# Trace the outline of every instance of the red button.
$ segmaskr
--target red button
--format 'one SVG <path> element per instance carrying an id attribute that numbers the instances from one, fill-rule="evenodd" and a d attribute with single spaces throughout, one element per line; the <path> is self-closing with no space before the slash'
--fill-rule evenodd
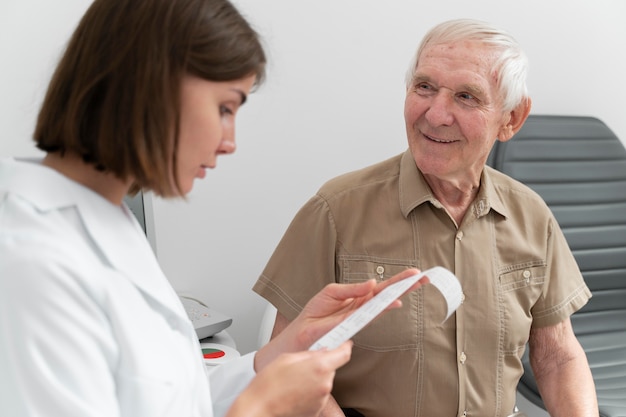
<path id="1" fill-rule="evenodd" d="M 202 351 L 204 359 L 216 359 L 225 356 L 225 352 L 221 350 L 217 349 L 209 348 L 203 348 Z"/>

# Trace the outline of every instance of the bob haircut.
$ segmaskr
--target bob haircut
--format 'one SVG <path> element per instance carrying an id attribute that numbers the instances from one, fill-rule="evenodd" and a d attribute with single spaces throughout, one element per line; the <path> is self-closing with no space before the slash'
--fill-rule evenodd
<path id="1" fill-rule="evenodd" d="M 212 81 L 231 81 L 255 75 L 255 88 L 264 81 L 266 57 L 258 35 L 228 0 L 95 0 L 83 17 L 71 38 L 51 80 L 39 114 L 33 138 L 38 148 L 47 152 L 76 153 L 100 170 L 112 173 L 121 179 L 134 178 L 131 194 L 143 189 L 165 197 L 180 196 L 180 189 L 176 166 L 180 112 L 180 93 L 182 78 L 188 74 Z"/>
<path id="2" fill-rule="evenodd" d="M 526 82 L 528 70 L 528 60 L 519 43 L 508 33 L 481 21 L 469 19 L 458 19 L 448 21 L 435 26 L 425 35 L 412 60 L 406 76 L 406 88 L 411 88 L 413 77 L 423 50 L 428 46 L 447 43 L 452 43 L 467 40 L 483 42 L 493 48 L 499 55 L 494 64 L 493 71 L 499 93 L 503 103 L 504 112 L 512 111 L 528 97 Z"/>

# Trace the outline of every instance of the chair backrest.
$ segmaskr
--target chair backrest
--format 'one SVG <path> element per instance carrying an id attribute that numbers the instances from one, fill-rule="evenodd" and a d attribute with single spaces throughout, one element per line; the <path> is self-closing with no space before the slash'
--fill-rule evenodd
<path id="1" fill-rule="evenodd" d="M 596 386 L 601 416 L 626 416 L 626 150 L 623 144 L 605 124 L 596 118 L 586 117 L 531 115 L 521 130 L 509 142 L 497 142 L 488 159 L 487 164 L 524 183 L 540 194 L 552 210 L 564 233 L 593 297 L 587 305 L 572 316 L 574 330 L 588 357 Z M 517 388 L 526 398 L 543 407 L 526 352 L 524 360 L 525 373 Z"/>

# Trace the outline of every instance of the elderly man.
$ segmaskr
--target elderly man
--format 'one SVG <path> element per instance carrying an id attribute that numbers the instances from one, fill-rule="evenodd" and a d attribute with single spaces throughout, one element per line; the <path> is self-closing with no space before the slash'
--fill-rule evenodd
<path id="1" fill-rule="evenodd" d="M 455 272 L 463 287 L 464 301 L 453 317 L 442 324 L 434 320 L 444 301 L 430 285 L 404 298 L 404 307 L 386 315 L 355 336 L 352 361 L 337 372 L 333 394 L 336 401 L 325 408 L 324 415 L 362 415 L 369 417 L 450 416 L 506 416 L 514 412 L 516 385 L 523 372 L 521 358 L 529 341 L 531 363 L 548 410 L 554 416 L 598 416 L 594 385 L 586 357 L 572 330 L 569 317 L 591 297 L 557 222 L 541 198 L 527 187 L 484 165 L 495 140 L 507 141 L 522 127 L 532 106 L 525 87 L 527 61 L 517 42 L 507 33 L 475 20 L 456 20 L 437 25 L 425 37 L 408 72 L 404 112 L 409 149 L 404 153 L 372 166 L 331 180 L 301 208 L 253 289 L 278 307 L 274 336 L 283 330 L 313 295 L 329 282 L 358 282 L 374 277 L 383 280 L 408 267 L 429 268 L 438 264 Z"/>

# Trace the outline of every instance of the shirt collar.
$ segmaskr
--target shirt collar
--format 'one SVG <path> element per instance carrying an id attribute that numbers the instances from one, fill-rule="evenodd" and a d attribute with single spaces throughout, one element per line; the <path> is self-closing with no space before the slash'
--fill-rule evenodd
<path id="1" fill-rule="evenodd" d="M 401 211 L 406 218 L 412 210 L 418 206 L 428 201 L 435 205 L 439 205 L 432 192 L 416 165 L 409 148 L 402 156 L 400 164 L 399 189 Z"/>
<path id="2" fill-rule="evenodd" d="M 417 167 L 409 148 L 402 156 L 400 164 L 399 189 L 400 206 L 404 216 L 407 217 L 412 210 L 425 202 L 429 202 L 436 207 L 442 207 L 441 203 L 437 200 L 425 179 Z M 492 180 L 493 173 L 493 169 L 489 167 L 485 167 L 481 175 L 481 186 L 477 195 L 470 209 L 472 214 L 476 217 L 481 217 L 486 214 L 492 209 L 507 218 L 508 212 Z"/>
<path id="3" fill-rule="evenodd" d="M 475 201 L 474 211 L 477 217 L 486 214 L 490 209 L 493 210 L 506 218 L 509 217 L 509 211 L 506 206 L 497 187 L 494 182 L 494 175 L 496 171 L 492 168 L 488 166 L 485 166 L 482 173 L 481 180 L 481 187 L 478 195 Z M 479 207 L 483 207 L 482 211 Z"/>
<path id="4" fill-rule="evenodd" d="M 9 192 L 25 199 L 41 212 L 64 208 L 76 205 L 77 196 L 85 193 L 78 188 L 87 189 L 68 179 L 58 172 L 43 165 L 40 158 L 17 159 L 7 158 L 2 161 L 0 173 Z"/>

